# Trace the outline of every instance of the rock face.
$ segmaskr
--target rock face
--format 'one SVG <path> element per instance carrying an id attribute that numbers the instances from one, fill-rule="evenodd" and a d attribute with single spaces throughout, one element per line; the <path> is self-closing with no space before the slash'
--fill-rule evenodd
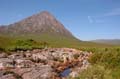
<path id="1" fill-rule="evenodd" d="M 65 69 L 70 68 L 71 70 L 70 76 L 72 77 L 76 77 L 82 70 L 87 69 L 87 68 L 89 65 L 88 59 L 90 55 L 92 54 L 87 52 L 76 50 L 77 49 L 63 48 L 49 48 L 47 49 L 36 49 L 29 51 L 31 50 L 23 51 L 11 52 L 12 54 L 7 56 L 6 58 L 0 58 L 0 79 L 18 79 L 17 77 L 19 77 L 19 79 L 53 79 L 62 78 L 58 75 L 65 70 Z M 7 77 L 10 76 L 9 78 Z"/>
<path id="2" fill-rule="evenodd" d="M 64 36 L 70 37 L 74 37 L 73 36 L 63 25 L 64 24 L 62 24 L 57 20 L 56 19 L 53 15 L 46 11 L 43 11 L 43 12 L 36 14 L 21 21 L 7 26 L 7 27 L 2 26 L 1 28 L 0 26 L 0 33 L 5 33 L 10 34 L 8 33 L 13 34 L 21 34 L 19 35 L 26 34 L 52 34 Z"/>

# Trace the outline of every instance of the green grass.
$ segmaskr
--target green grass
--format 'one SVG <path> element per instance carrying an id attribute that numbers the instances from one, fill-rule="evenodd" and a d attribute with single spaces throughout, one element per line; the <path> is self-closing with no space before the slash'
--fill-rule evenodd
<path id="1" fill-rule="evenodd" d="M 112 74 L 111 76 L 111 71 L 106 69 L 102 66 L 98 65 L 94 65 L 88 68 L 88 69 L 83 71 L 79 76 L 80 77 L 75 78 L 78 79 L 113 79 Z"/>
<path id="2" fill-rule="evenodd" d="M 54 35 L 52 36 L 48 34 L 44 34 L 40 35 L 21 35 L 17 36 L 16 34 L 16 36 L 0 35 L 0 48 L 5 49 L 3 50 L 14 49 L 15 46 L 16 48 L 16 44 L 15 42 L 19 40 L 23 41 L 31 39 L 35 41 L 36 43 L 31 45 L 34 47 L 39 48 L 41 47 L 41 43 L 45 42 L 48 43 L 47 47 L 55 47 L 53 48 L 58 47 L 58 48 L 62 47 L 77 48 L 77 49 L 81 48 L 85 48 L 88 47 L 86 48 L 90 47 L 89 48 L 93 47 L 91 48 L 96 47 L 101 47 L 99 48 L 104 47 L 111 47 L 111 45 L 99 44 L 89 42 L 81 41 L 77 39 L 70 37 L 66 37 Z M 24 48 L 26 47 L 24 46 L 23 46 Z M 27 47 L 26 48 L 27 50 Z M 29 47 L 28 48 L 29 50 Z"/>
<path id="3" fill-rule="evenodd" d="M 116 68 L 120 68 L 120 48 L 105 48 L 104 51 L 102 49 L 101 51 L 99 50 L 95 52 L 94 53 L 89 60 L 91 64 L 98 64 L 102 65 L 106 68 L 112 69 Z"/>
<path id="4" fill-rule="evenodd" d="M 92 51 L 93 53 L 94 54 L 90 57 L 89 61 L 91 64 L 91 66 L 86 70 L 81 73 L 80 73 L 79 77 L 73 79 L 120 79 L 120 47 L 112 47 L 110 48 L 86 48 L 82 49 L 81 47 L 81 50 Z"/>

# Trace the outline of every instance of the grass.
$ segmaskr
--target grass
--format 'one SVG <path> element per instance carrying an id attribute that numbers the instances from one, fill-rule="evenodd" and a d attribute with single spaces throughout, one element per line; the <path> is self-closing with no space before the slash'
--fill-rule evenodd
<path id="1" fill-rule="evenodd" d="M 103 52 L 103 50 L 100 51 L 100 50 L 92 55 L 90 59 L 89 60 L 91 64 L 98 64 L 102 65 L 106 68 L 112 69 L 116 68 L 120 68 L 120 48 L 108 48 L 110 49 L 106 48 Z"/>
<path id="2" fill-rule="evenodd" d="M 88 69 L 83 71 L 83 72 L 79 75 L 80 76 L 75 79 L 113 79 L 113 77 L 111 75 L 111 71 L 106 69 L 102 66 L 98 65 L 94 65 L 88 68 Z"/>
<path id="3" fill-rule="evenodd" d="M 3 50 L 7 50 L 16 48 L 16 41 L 21 40 L 21 41 L 25 41 L 31 39 L 35 41 L 33 42 L 37 42 L 30 45 L 32 46 L 24 46 L 26 45 L 22 46 L 18 46 L 21 47 L 22 49 L 22 47 L 27 49 L 27 48 L 29 49 L 30 47 L 35 48 L 33 47 L 38 48 L 45 47 L 42 43 L 47 43 L 47 47 L 55 47 L 53 48 L 58 47 L 58 48 L 62 47 L 77 48 L 77 49 L 80 48 L 84 48 L 93 47 L 91 48 L 96 47 L 101 47 L 99 48 L 104 47 L 111 47 L 111 45 L 98 44 L 94 43 L 81 41 L 77 39 L 70 37 L 65 37 L 54 35 L 53 36 L 46 34 L 42 35 L 21 35 L 17 36 L 16 34 L 16 36 L 0 35 L 0 49 Z"/>
<path id="4" fill-rule="evenodd" d="M 83 50 L 92 51 L 93 51 L 93 55 L 90 57 L 89 61 L 91 64 L 91 66 L 86 70 L 81 73 L 80 73 L 79 77 L 73 79 L 120 79 L 120 47 L 112 47 L 110 48 L 84 48 Z M 82 50 L 82 48 L 80 49 Z"/>

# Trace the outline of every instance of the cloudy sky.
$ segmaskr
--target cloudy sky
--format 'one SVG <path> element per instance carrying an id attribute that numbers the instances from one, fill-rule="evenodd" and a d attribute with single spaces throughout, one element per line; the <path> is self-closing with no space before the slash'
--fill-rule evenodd
<path id="1" fill-rule="evenodd" d="M 70 30 L 76 37 L 82 40 L 102 39 L 120 39 L 120 0 L 0 0 L 0 25 L 6 25 L 22 20 L 22 19 L 32 15 L 38 13 L 42 11 L 48 11 L 54 15 L 58 20 L 64 24 L 66 28 Z"/>

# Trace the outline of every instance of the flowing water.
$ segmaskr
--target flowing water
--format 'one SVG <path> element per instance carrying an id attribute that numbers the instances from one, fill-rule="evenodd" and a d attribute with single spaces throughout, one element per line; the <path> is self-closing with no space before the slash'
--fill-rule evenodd
<path id="1" fill-rule="evenodd" d="M 66 69 L 62 72 L 60 73 L 60 77 L 67 77 L 71 72 L 71 70 L 72 69 L 68 68 Z"/>

